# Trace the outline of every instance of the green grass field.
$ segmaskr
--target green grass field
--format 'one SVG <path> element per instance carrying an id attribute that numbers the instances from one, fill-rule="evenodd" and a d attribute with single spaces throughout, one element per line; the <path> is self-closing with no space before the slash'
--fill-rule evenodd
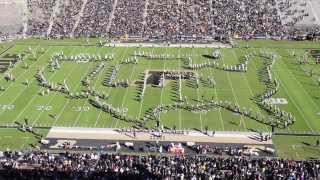
<path id="1" fill-rule="evenodd" d="M 54 53 L 63 51 L 65 55 L 76 55 L 82 53 L 102 54 L 109 53 L 115 54 L 114 60 L 104 62 L 105 66 L 99 74 L 92 81 L 90 86 L 98 92 L 109 95 L 107 103 L 120 108 L 125 107 L 129 109 L 125 116 L 138 121 L 142 121 L 149 109 L 161 104 L 167 105 L 176 103 L 176 88 L 178 81 L 168 80 L 163 88 L 155 87 L 148 85 L 142 102 L 136 99 L 140 87 L 133 82 L 143 79 L 144 70 L 170 70 L 181 71 L 185 70 L 186 60 L 182 58 L 171 60 L 150 60 L 142 57 L 137 64 L 121 64 L 119 72 L 115 75 L 117 80 L 128 79 L 131 85 L 127 88 L 103 86 L 103 81 L 110 75 L 111 67 L 118 64 L 129 57 L 133 57 L 134 51 L 146 51 L 158 54 L 168 53 L 177 56 L 191 56 L 194 64 L 199 64 L 212 61 L 204 56 L 212 53 L 212 49 L 182 48 L 172 48 L 166 47 L 158 48 L 120 47 L 96 47 L 97 40 L 92 38 L 89 42 L 82 40 L 52 40 L 54 41 L 29 39 L 16 41 L 11 48 L 3 52 L 8 45 L 0 45 L 1 57 L 10 55 L 25 54 L 22 62 L 18 62 L 14 67 L 6 70 L 15 76 L 15 81 L 6 81 L 3 73 L 0 83 L 5 90 L 0 92 L 0 125 L 13 124 L 17 121 L 22 123 L 26 117 L 33 126 L 99 127 L 123 128 L 136 126 L 136 124 L 116 118 L 109 114 L 91 105 L 87 99 L 69 99 L 66 94 L 55 92 L 43 96 L 39 93 L 45 88 L 41 87 L 35 77 L 37 70 L 43 68 L 48 82 L 61 83 L 66 80 L 71 92 L 79 92 L 88 88 L 82 85 L 81 80 L 97 66 L 102 62 L 79 63 L 62 61 L 60 69 L 52 72 L 49 66 L 49 60 Z M 303 65 L 297 64 L 297 58 L 303 55 L 307 49 L 320 49 L 320 44 L 311 42 L 281 42 L 262 40 L 246 42 L 239 42 L 239 48 L 221 49 L 222 57 L 219 64 L 234 65 L 239 64 L 246 54 L 263 51 L 277 54 L 278 58 L 272 69 L 272 74 L 280 83 L 279 91 L 272 97 L 286 99 L 289 104 L 277 105 L 280 109 L 291 113 L 296 118 L 296 122 L 286 128 L 277 128 L 277 131 L 299 131 L 320 132 L 320 88 L 318 81 L 320 74 L 320 65 L 316 65 L 310 56 L 310 64 Z M 267 85 L 263 82 L 264 76 L 261 72 L 264 68 L 265 57 L 253 56 L 248 64 L 248 72 L 232 72 L 210 67 L 193 71 L 203 78 L 214 77 L 216 84 L 215 88 L 209 87 L 207 83 L 201 81 L 199 89 L 191 86 L 194 82 L 190 80 L 182 80 L 181 95 L 188 97 L 188 104 L 198 104 L 206 100 L 229 101 L 262 116 L 268 117 L 273 115 L 258 106 L 255 98 L 267 89 Z M 195 129 L 204 130 L 206 126 L 210 129 L 229 131 L 271 131 L 270 125 L 262 123 L 246 116 L 241 116 L 223 108 L 213 108 L 206 112 L 194 112 L 183 109 L 174 110 L 159 114 L 159 120 L 165 127 L 181 129 Z M 293 154 L 284 156 L 283 150 L 290 151 L 282 143 L 286 142 L 286 138 L 275 138 L 276 145 L 280 143 L 279 154 L 283 157 L 305 158 L 305 156 Z M 156 120 L 143 121 L 144 126 L 150 128 L 155 126 Z M 302 146 L 289 146 L 293 150 Z M 30 46 L 35 55 L 28 52 Z M 5 136 L 6 133 L 1 132 L 0 136 Z M 293 50 L 296 56 L 290 55 Z M 309 73 L 312 68 L 313 76 Z M 29 81 L 28 86 L 23 83 Z M 291 145 L 295 142 L 290 140 Z M 2 143 L 0 148 L 4 148 Z M 28 68 L 23 67 L 27 64 Z"/>

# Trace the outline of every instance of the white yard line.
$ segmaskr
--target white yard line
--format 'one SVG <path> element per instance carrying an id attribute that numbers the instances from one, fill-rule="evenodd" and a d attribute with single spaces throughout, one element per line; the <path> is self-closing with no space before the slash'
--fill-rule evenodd
<path id="1" fill-rule="evenodd" d="M 123 97 L 122 101 L 121 108 L 123 108 L 124 103 L 126 99 L 129 89 L 129 87 L 127 87 L 126 90 L 125 95 Z M 134 65 L 134 67 L 132 69 L 131 73 L 129 77 L 129 83 L 131 81 L 132 77 L 133 73 L 134 74 L 136 67 L 136 65 Z M 116 123 L 114 128 L 117 128 L 119 121 L 119 119 L 117 119 Z"/>
<path id="2" fill-rule="evenodd" d="M 252 97 L 254 97 L 254 95 L 251 87 L 247 78 L 244 73 L 245 72 L 240 72 L 241 74 L 244 78 L 248 87 L 249 87 L 249 91 Z M 233 54 L 236 59 L 238 59 L 238 57 L 233 49 Z M 268 129 L 267 126 L 263 123 L 264 127 L 268 133 Z M 257 68 L 254 63 L 255 62 L 251 62 L 256 70 L 257 70 Z M 258 112 L 261 114 L 262 114 L 261 110 L 259 109 L 261 108 L 258 108 Z M 246 71 L 245 73 L 247 73 Z"/>
<path id="3" fill-rule="evenodd" d="M 221 109 L 222 108 L 218 107 L 219 115 L 221 116 L 219 116 L 221 121 L 222 129 L 223 132 L 224 130 L 224 125 L 222 116 Z M 216 87 L 214 87 L 215 96 L 216 100 L 220 100 L 218 98 L 218 95 Z M 212 68 L 209 68 L 210 73 L 211 77 L 215 77 L 213 75 Z"/>
<path id="4" fill-rule="evenodd" d="M 314 130 L 305 116 L 303 112 L 301 112 L 300 108 L 299 108 L 294 99 L 289 93 L 286 87 L 287 86 L 282 86 L 286 93 L 289 97 L 292 102 L 297 110 L 298 110 L 304 120 L 311 131 L 313 132 Z M 279 78 L 279 82 L 282 84 L 281 78 L 280 80 Z"/>
<path id="5" fill-rule="evenodd" d="M 305 96 L 303 97 L 309 97 L 309 98 L 315 107 L 318 107 L 318 104 L 314 102 L 315 101 L 311 98 L 310 97 L 309 93 L 308 93 L 297 79 L 293 73 L 289 70 L 288 69 L 285 71 L 289 72 L 289 73 L 294 80 L 299 87 L 300 85 L 300 87 L 303 91 L 301 92 L 304 92 Z"/>
<path id="6" fill-rule="evenodd" d="M 64 105 L 62 109 L 58 115 L 53 123 L 53 126 L 55 126 L 60 117 L 62 113 L 62 111 L 63 113 L 65 109 L 71 100 L 72 99 L 68 99 L 68 100 Z M 88 70 L 87 71 L 88 73 Z M 78 86 L 79 88 L 79 85 Z"/>
<path id="7" fill-rule="evenodd" d="M 96 127 L 100 118 L 103 111 L 101 109 L 100 111 L 97 118 L 96 119 L 95 124 L 94 122 L 94 127 Z M 109 95 L 111 90 L 111 87 L 108 87 L 108 90 L 107 95 Z M 103 77 L 103 75 L 106 73 L 104 73 L 100 76 Z M 100 78 L 98 80 L 100 83 Z"/>
<path id="8" fill-rule="evenodd" d="M 203 126 L 202 117 L 201 111 L 199 114 L 200 116 L 200 120 L 201 130 L 203 130 Z M 197 92 L 197 99 L 199 103 L 200 100 L 199 95 L 199 91 L 197 87 L 196 94 Z"/>
<path id="9" fill-rule="evenodd" d="M 227 75 L 228 82 L 231 88 L 234 99 L 236 103 L 236 104 L 240 106 L 238 102 L 238 100 L 235 94 L 235 91 L 232 85 L 231 79 L 230 78 L 230 74 L 228 73 L 231 73 L 227 71 L 226 73 Z M 241 114 L 240 119 L 240 124 L 241 126 L 241 122 L 242 120 L 243 124 L 244 129 L 246 129 L 246 125 L 244 120 Z M 222 58 L 223 63 L 224 61 L 224 59 Z"/>
<path id="10" fill-rule="evenodd" d="M 100 110 L 98 117 L 95 122 L 94 127 L 96 127 L 98 123 L 102 113 L 104 113 L 104 111 Z M 125 53 L 127 52 L 128 48 L 126 48 L 125 52 L 120 54 L 122 54 L 120 57 L 120 62 L 123 58 Z M 110 95 L 110 93 L 112 89 L 112 87 L 108 87 L 108 91 L 107 95 Z M 112 52 L 113 54 L 115 49 L 113 47 Z M 116 61 L 116 57 L 114 60 Z"/>
<path id="11" fill-rule="evenodd" d="M 137 119 L 139 120 L 141 116 L 142 110 L 144 99 L 145 98 L 143 98 L 140 103 L 139 113 Z M 151 59 L 146 61 L 149 61 L 148 68 L 149 70 L 151 68 L 151 64 L 152 60 Z M 154 47 L 152 50 L 152 54 L 154 51 Z"/>
<path id="12" fill-rule="evenodd" d="M 201 112 L 199 113 L 200 119 L 200 123 L 201 127 L 200 125 L 202 131 L 203 129 L 203 125 L 202 116 Z M 199 94 L 199 88 L 196 89 L 197 97 L 197 101 L 199 102 L 200 101 Z M 195 57 L 194 52 L 194 48 L 192 48 L 192 58 L 194 58 Z"/>
<path id="13" fill-rule="evenodd" d="M 122 52 L 122 55 L 120 59 L 120 61 L 121 61 L 127 52 L 129 48 L 126 48 L 124 52 L 123 54 Z M 121 106 L 123 107 L 123 102 L 125 97 L 124 98 L 124 95 L 121 100 L 122 104 Z M 116 119 L 115 126 L 116 127 L 118 123 L 119 119 Z M 127 91 L 128 93 L 128 88 L 127 87 L 125 94 L 126 97 Z M 130 77 L 131 79 L 131 75 L 132 75 L 131 73 Z M 113 124 L 112 122 L 111 126 L 112 128 L 112 124 Z"/>
<path id="14" fill-rule="evenodd" d="M 160 99 L 160 103 L 162 106 L 163 102 L 163 94 L 165 86 L 164 84 L 161 90 Z M 166 60 L 163 60 L 163 73 L 166 69 L 166 64 L 165 66 L 166 61 L 165 63 Z"/>
<path id="15" fill-rule="evenodd" d="M 296 150 L 296 149 L 295 145 L 291 145 L 293 150 L 294 150 L 296 155 L 300 160 L 300 155 L 299 154 Z"/>
<path id="16" fill-rule="evenodd" d="M 55 98 L 58 93 L 55 93 L 51 98 L 47 104 L 46 102 L 46 106 L 49 106 L 47 105 L 51 104 L 52 101 L 56 99 Z M 69 72 L 65 78 L 66 79 L 68 79 L 72 73 L 73 73 L 77 66 L 73 66 L 72 70 L 70 71 Z M 34 126 L 34 125 L 39 119 L 44 112 L 43 110 L 42 113 L 41 111 L 35 121 L 32 122 L 32 126 Z M 55 74 L 57 71 L 54 72 L 54 73 Z"/>
<path id="17" fill-rule="evenodd" d="M 181 54 L 181 49 L 180 47 L 178 52 L 179 62 L 179 75 L 181 72 L 181 58 L 180 60 Z M 179 109 L 179 128 L 182 129 L 182 120 L 181 111 L 183 110 Z M 182 95 L 182 86 L 180 90 L 181 92 Z"/>
<path id="18" fill-rule="evenodd" d="M 80 118 L 83 111 L 80 111 L 72 126 L 75 127 L 76 127 L 77 123 L 78 123 Z M 86 72 L 81 78 L 82 80 L 86 75 L 87 77 L 87 75 L 91 69 L 92 69 L 96 66 L 94 63 L 91 65 L 92 66 L 88 68 Z M 77 90 L 80 86 L 81 88 L 81 81 L 76 88 Z M 87 102 L 86 100 L 85 100 L 81 107 L 83 107 Z M 70 101 L 68 101 L 67 103 L 68 105 Z M 95 85 L 97 83 L 96 81 Z"/>
<path id="19" fill-rule="evenodd" d="M 32 97 L 28 102 L 27 105 L 26 104 L 22 110 L 18 115 L 11 123 L 12 123 L 18 120 L 20 117 L 26 110 L 29 106 L 31 102 L 35 101 L 34 100 L 38 95 L 38 93 L 35 93 Z M 48 79 L 51 79 L 55 76 L 57 71 L 54 71 L 56 72 L 52 73 Z M 40 89 L 40 92 L 43 88 L 42 86 Z M 33 82 L 35 79 L 34 77 Z"/>
<path id="20" fill-rule="evenodd" d="M 103 111 L 101 109 L 99 113 L 99 114 L 95 122 L 94 127 L 96 127 L 98 123 L 100 118 Z M 108 89 L 107 95 L 109 95 L 111 91 L 112 88 L 110 87 L 106 88 Z M 111 52 L 112 53 L 114 53 L 114 47 Z"/>
<path id="21" fill-rule="evenodd" d="M 99 75 L 99 76 L 96 81 L 94 85 L 95 90 L 97 87 L 98 82 L 101 82 L 101 78 L 104 77 L 104 70 L 108 69 L 105 67 L 104 67 L 100 74 Z M 100 116 L 101 112 L 100 110 L 98 117 L 96 119 L 94 126 L 94 128 Z M 87 118 L 86 123 L 88 123 L 89 118 L 88 120 Z M 108 65 L 107 63 L 106 65 Z"/>
<path id="22" fill-rule="evenodd" d="M 98 82 L 100 82 L 100 78 L 103 76 L 103 72 L 106 67 L 103 68 L 103 69 L 98 76 L 100 76 L 98 78 L 95 82 L 93 86 L 95 89 L 96 87 Z M 77 117 L 75 121 L 73 126 L 78 123 L 79 120 L 81 116 L 83 111 L 80 111 L 80 112 Z M 85 101 L 82 106 L 83 108 L 87 102 L 88 101 Z M 86 75 L 85 76 L 88 74 L 89 70 L 88 70 Z M 86 122 L 87 124 L 88 120 L 87 118 Z M 95 67 L 94 65 L 93 68 Z"/>
<path id="23" fill-rule="evenodd" d="M 70 97 L 65 104 L 64 105 L 64 106 L 56 118 L 56 119 L 53 124 L 54 125 L 56 124 L 60 117 L 63 113 L 65 110 L 65 109 L 69 104 L 71 100 Z M 86 76 L 91 68 L 94 67 L 94 64 L 90 65 L 88 65 L 88 68 L 81 78 L 82 79 Z M 76 86 L 75 91 L 77 91 L 81 84 L 79 81 L 79 84 Z"/>
<path id="24" fill-rule="evenodd" d="M 165 80 L 162 88 L 161 90 L 160 101 L 161 106 L 163 103 L 163 94 L 165 87 Z M 168 60 L 164 59 L 163 60 L 163 71 L 167 70 L 166 69 L 166 61 Z M 161 113 L 159 113 L 159 120 L 161 123 Z M 166 53 L 167 51 L 167 46 L 166 48 Z"/>
<path id="25" fill-rule="evenodd" d="M 29 68 L 33 68 L 36 63 L 37 63 L 38 59 L 44 55 L 45 54 L 48 53 L 46 52 L 51 48 L 47 49 L 46 50 L 42 55 L 37 58 L 37 60 L 36 60 L 31 64 Z M 24 74 L 27 74 L 25 73 L 30 72 L 29 70 L 31 69 L 28 69 L 26 70 L 16 78 L 16 82 L 17 80 L 18 82 L 21 77 L 25 77 Z M 8 87 L 7 85 L 6 91 L 11 87 L 13 87 L 11 86 L 15 83 L 10 83 Z M 4 95 L 6 93 L 2 93 L 1 92 L 0 97 Z M 2 78 L 4 78 L 5 75 L 4 74 Z M 26 56 L 27 57 L 30 55 Z"/>
<path id="26" fill-rule="evenodd" d="M 99 114 L 95 122 L 94 127 L 96 127 L 98 123 L 102 113 L 103 112 L 105 111 L 100 110 Z M 109 95 L 111 91 L 112 88 L 110 87 L 108 87 L 108 90 L 107 95 Z"/>
<path id="27" fill-rule="evenodd" d="M 22 91 L 20 91 L 20 93 L 16 95 L 18 96 L 14 96 L 16 97 L 9 103 L 12 104 L 23 94 L 23 92 L 28 88 L 26 87 L 22 88 Z M 4 110 L 3 109 L 0 113 L 0 115 L 6 111 Z M 34 80 L 34 77 L 30 82 L 29 86 Z M 40 55 L 39 59 L 41 57 Z"/>
<path id="28" fill-rule="evenodd" d="M 293 98 L 292 97 L 289 93 L 289 92 L 286 87 L 287 86 L 282 86 L 286 93 L 292 101 L 294 105 L 299 112 L 302 116 L 307 125 L 311 131 L 315 131 L 314 130 L 310 124 L 309 119 L 308 121 L 304 114 L 297 105 Z M 287 69 L 283 69 L 283 71 L 289 72 L 289 73 L 300 87 L 307 96 L 304 96 L 306 97 L 308 96 L 311 100 L 311 101 L 317 108 L 317 104 L 313 101 L 313 99 L 309 97 L 309 95 L 298 80 L 297 80 L 295 76 L 291 71 Z M 279 81 L 282 85 L 280 77 L 279 80 Z M 278 75 L 277 75 L 278 77 L 280 76 Z M 277 70 L 276 72 L 278 72 Z M 299 92 L 301 92 L 300 90 Z M 285 66 L 285 63 L 284 64 Z"/>
<path id="29" fill-rule="evenodd" d="M 69 104 L 71 100 L 70 97 L 64 105 L 62 109 L 61 111 L 60 109 L 60 112 L 56 118 L 56 119 L 53 124 L 55 127 L 55 125 L 59 119 L 62 114 L 64 113 L 65 109 Z M 83 78 L 88 73 L 91 68 L 90 67 L 94 66 L 92 65 L 93 66 L 88 66 L 88 68 L 86 72 L 82 77 Z M 76 86 L 75 90 L 78 90 L 79 86 L 80 88 L 81 83 L 79 83 L 77 87 Z"/>
<path id="30" fill-rule="evenodd" d="M 32 97 L 24 107 L 20 113 L 18 115 L 11 123 L 12 123 L 18 120 L 20 117 L 26 110 L 35 99 L 38 95 L 38 93 L 35 93 Z M 50 80 L 56 73 L 56 72 L 52 74 L 49 78 Z M 43 88 L 43 87 L 39 90 L 41 91 Z"/>

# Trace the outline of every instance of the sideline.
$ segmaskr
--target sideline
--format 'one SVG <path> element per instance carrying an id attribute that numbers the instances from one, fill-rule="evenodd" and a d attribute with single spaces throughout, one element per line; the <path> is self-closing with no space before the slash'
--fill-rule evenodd
<path id="1" fill-rule="evenodd" d="M 77 140 L 81 139 L 100 140 L 112 140 L 135 141 L 155 141 L 156 139 L 159 141 L 182 142 L 202 142 L 219 143 L 242 144 L 268 145 L 272 145 L 273 143 L 271 139 L 267 141 L 261 141 L 260 138 L 259 133 L 251 132 L 236 132 L 222 131 L 208 132 L 209 135 L 203 133 L 198 131 L 181 131 L 181 133 L 174 133 L 164 132 L 161 134 L 161 138 L 154 138 L 160 133 L 156 132 L 142 131 L 137 131 L 134 133 L 131 131 L 124 132 L 118 129 L 106 128 L 74 128 L 56 127 L 52 127 L 48 134 L 46 138 L 52 139 L 72 139 Z"/>
<path id="2" fill-rule="evenodd" d="M 119 47 L 145 47 L 154 48 L 158 47 L 175 48 L 180 48 L 178 47 L 185 48 L 232 48 L 232 45 L 228 44 L 220 43 L 222 42 L 204 43 L 203 44 L 199 43 L 195 44 L 191 43 L 187 43 L 171 44 L 155 42 L 156 43 L 143 43 L 145 42 L 139 43 L 125 43 L 116 42 L 112 43 L 108 43 L 103 46 L 108 47 L 114 47 L 112 46 Z"/>

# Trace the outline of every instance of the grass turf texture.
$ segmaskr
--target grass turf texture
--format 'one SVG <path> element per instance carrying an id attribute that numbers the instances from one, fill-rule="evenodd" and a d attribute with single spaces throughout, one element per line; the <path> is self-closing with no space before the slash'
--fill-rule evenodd
<path id="1" fill-rule="evenodd" d="M 48 95 L 43 96 L 39 94 L 41 88 L 34 76 L 39 68 L 44 67 L 47 80 L 57 83 L 65 79 L 73 92 L 85 89 L 80 82 L 99 62 L 84 63 L 62 62 L 61 69 L 51 73 L 47 63 L 53 53 L 62 51 L 66 54 L 74 55 L 85 52 L 92 53 L 115 53 L 115 59 L 106 63 L 106 66 L 91 84 L 99 92 L 103 92 L 110 96 L 107 102 L 116 107 L 128 107 L 128 116 L 141 118 L 149 108 L 161 104 L 172 104 L 176 100 L 174 87 L 179 82 L 168 80 L 165 87 L 161 88 L 148 86 L 143 101 L 139 102 L 135 98 L 138 93 L 138 86 L 131 86 L 127 88 L 116 88 L 103 86 L 102 83 L 110 71 L 110 67 L 119 63 L 125 59 L 132 56 L 134 51 L 152 51 L 156 53 L 168 53 L 178 55 L 191 54 L 194 63 L 202 63 L 210 60 L 201 55 L 210 55 L 213 49 L 181 48 L 171 48 L 165 47 L 161 48 L 115 47 L 96 47 L 98 39 L 80 40 L 52 40 L 54 41 L 29 39 L 16 41 L 15 45 L 1 55 L 24 53 L 27 55 L 22 62 L 18 63 L 14 68 L 9 70 L 16 78 L 16 82 L 6 82 L 2 77 L 0 83 L 5 89 L 0 95 L 0 125 L 12 124 L 16 121 L 23 122 L 24 117 L 28 119 L 31 125 L 52 126 L 83 127 L 110 127 L 115 128 L 132 127 L 134 124 L 117 119 L 91 105 L 87 99 L 68 99 L 64 93 L 52 92 Z M 282 109 L 293 114 L 296 118 L 296 123 L 284 130 L 289 131 L 310 131 L 319 132 L 320 128 L 320 90 L 317 80 L 320 74 L 320 65 L 297 65 L 297 57 L 304 54 L 307 48 L 320 48 L 320 43 L 257 40 L 259 41 L 239 41 L 239 48 L 227 49 L 221 49 L 223 59 L 221 63 L 230 64 L 238 64 L 243 56 L 248 52 L 266 50 L 277 54 L 281 57 L 275 64 L 272 69 L 273 76 L 280 80 L 280 91 L 273 97 L 286 98 L 289 103 L 285 105 L 277 105 Z M 190 103 L 195 103 L 203 98 L 208 99 L 227 100 L 257 112 L 267 115 L 269 114 L 257 106 L 252 98 L 265 91 L 265 85 L 260 81 L 258 72 L 263 66 L 263 58 L 255 57 L 250 62 L 246 73 L 225 71 L 212 68 L 205 68 L 201 70 L 195 70 L 201 77 L 214 77 L 216 84 L 215 88 L 208 87 L 203 82 L 198 89 L 188 86 L 188 81 L 182 81 L 182 96 L 187 96 Z M 246 131 L 250 130 L 265 131 L 270 131 L 270 127 L 254 120 L 230 112 L 219 107 L 206 113 L 195 113 L 183 110 L 179 110 L 161 114 L 160 119 L 163 125 L 170 128 L 174 126 L 178 129 L 198 129 L 203 130 L 207 125 L 209 129 Z M 142 79 L 143 72 L 148 69 L 184 70 L 184 60 L 149 60 L 141 58 L 138 64 L 122 64 L 115 79 L 127 79 L 131 82 Z M 286 142 L 285 138 L 276 138 L 275 143 L 279 147 L 278 154 L 283 157 L 289 157 L 300 158 L 293 151 L 286 156 L 286 149 L 281 142 Z M 44 48 L 44 54 L 36 53 L 36 60 L 32 59 L 30 54 L 26 53 L 30 45 L 35 50 Z M 52 107 L 50 111 L 40 110 L 38 106 Z M 155 121 L 149 121 L 145 126 L 150 127 L 155 126 Z M 14 105 L 14 109 L 10 110 L 5 109 L 3 105 Z M 312 78 L 308 73 L 311 68 L 315 72 Z M 290 56 L 290 51 L 295 51 L 296 57 Z M 23 68 L 25 62 L 30 66 L 27 70 Z M 29 86 L 22 84 L 27 80 L 31 82 Z M 76 110 L 89 108 L 88 112 Z M 56 119 L 49 115 L 56 114 Z M 84 44 L 88 46 L 80 46 Z"/>
<path id="2" fill-rule="evenodd" d="M 35 148 L 37 146 L 39 139 L 38 139 L 32 134 L 27 132 L 23 132 L 16 129 L 6 128 L 0 128 L 0 151 L 11 150 L 27 150 Z M 48 132 L 48 130 L 42 129 L 41 130 L 37 130 L 37 134 L 38 133 L 45 136 Z"/>

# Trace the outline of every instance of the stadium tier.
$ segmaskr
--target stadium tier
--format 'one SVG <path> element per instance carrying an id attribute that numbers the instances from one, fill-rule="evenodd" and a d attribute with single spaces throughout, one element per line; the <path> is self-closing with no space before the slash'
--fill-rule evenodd
<path id="1" fill-rule="evenodd" d="M 304 19 L 309 14 L 304 11 L 293 11 L 290 9 L 294 2 L 288 1 L 267 1 L 263 0 L 257 1 L 220 0 L 216 1 L 204 0 L 179 0 L 175 1 L 169 0 L 110 0 L 106 1 L 102 0 L 95 1 L 91 0 L 85 1 L 77 0 L 79 1 L 70 0 L 62 2 L 58 0 L 44 1 L 39 1 L 29 0 L 28 5 L 29 13 L 26 34 L 36 36 L 48 36 L 52 37 L 71 36 L 79 37 L 83 36 L 88 37 L 136 37 L 152 39 L 159 39 L 172 41 L 184 39 L 198 39 L 213 38 L 217 39 L 226 38 L 230 36 L 243 37 L 263 37 L 267 36 L 283 38 L 292 38 L 299 33 L 293 26 Z M 281 19 L 280 8 L 282 13 L 284 11 L 290 12 L 291 19 L 285 18 Z"/>
<path id="2" fill-rule="evenodd" d="M 305 34 L 310 33 L 319 32 L 319 13 L 314 10 L 320 6 L 314 1 L 308 2 L 304 0 L 260 0 L 256 1 L 246 0 L 242 1 L 234 0 L 142 0 L 53 0 L 46 1 L 42 0 L 29 0 L 25 2 L 17 0 L 16 5 L 10 2 L 2 3 L 6 6 L 3 12 L 3 17 L 15 17 L 15 21 L 20 23 L 20 29 L 19 34 L 25 36 L 52 37 L 97 37 L 138 38 L 141 40 L 166 40 L 171 42 L 185 40 L 228 40 L 229 37 L 241 37 L 245 38 L 264 37 L 271 37 L 283 39 L 292 39 Z M 10 24 L 10 21 L 3 19 L 6 23 L 0 26 L 0 31 L 9 32 L 10 27 L 18 28 L 18 23 Z M 15 6 L 23 10 L 24 14 L 14 14 L 6 9 L 7 8 L 15 8 Z"/>

